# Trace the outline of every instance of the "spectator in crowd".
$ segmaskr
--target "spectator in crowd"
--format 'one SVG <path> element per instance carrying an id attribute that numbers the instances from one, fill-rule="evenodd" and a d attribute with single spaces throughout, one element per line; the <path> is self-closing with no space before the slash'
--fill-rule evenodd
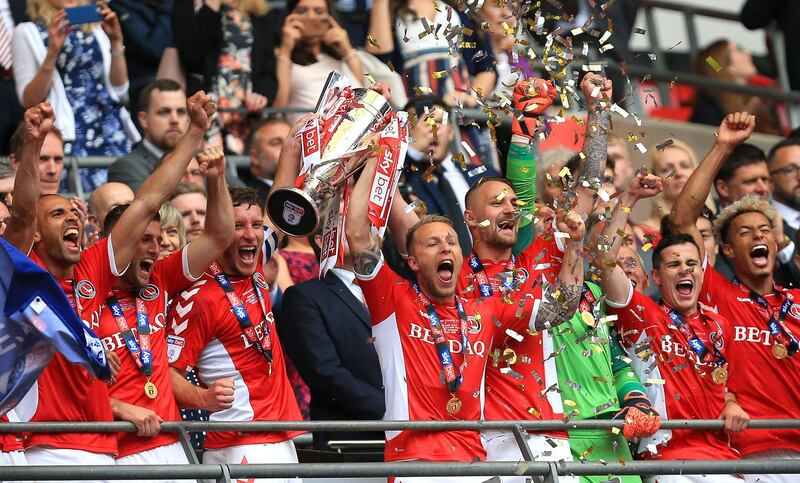
<path id="1" fill-rule="evenodd" d="M 273 183 L 282 144 L 284 139 L 288 134 L 291 126 L 283 118 L 271 118 L 266 120 L 253 132 L 250 143 L 249 154 L 251 163 L 249 169 L 239 169 L 239 178 L 248 186 L 258 190 L 262 205 L 265 201 Z"/>
<path id="2" fill-rule="evenodd" d="M 139 141 L 139 136 L 128 112 L 121 104 L 128 91 L 128 80 L 122 31 L 116 14 L 104 3 L 97 3 L 102 20 L 100 24 L 87 24 L 79 27 L 70 25 L 64 10 L 65 5 L 79 3 L 60 0 L 31 0 L 28 4 L 28 15 L 32 21 L 17 25 L 13 37 L 14 73 L 18 97 L 25 108 L 48 99 L 56 112 L 57 126 L 63 135 L 66 154 L 74 156 L 121 156 L 130 152 L 132 141 Z M 83 168 L 80 173 L 84 192 L 89 192 L 107 180 L 107 170 L 99 168 Z"/>
<path id="3" fill-rule="evenodd" d="M 742 6 L 740 20 L 745 27 L 751 30 L 766 28 L 773 20 L 777 21 L 778 27 L 783 33 L 784 51 L 789 82 L 792 90 L 800 90 L 800 39 L 796 32 L 796 26 L 792 20 L 800 16 L 800 3 L 782 0 L 746 0 Z M 768 32 L 763 32 L 768 36 Z"/>
<path id="4" fill-rule="evenodd" d="M 10 207 L 13 201 L 11 195 L 14 184 L 16 170 L 6 163 L 0 163 L 0 200 Z"/>
<path id="5" fill-rule="evenodd" d="M 199 187 L 205 190 L 205 179 L 202 174 L 201 168 L 197 158 L 194 156 L 187 166 L 186 170 L 181 180 L 181 184 L 191 184 Z"/>
<path id="6" fill-rule="evenodd" d="M 775 285 L 775 271 L 779 249 L 777 213 L 764 198 L 751 194 L 734 202 L 721 211 L 714 225 L 722 246 L 722 251 L 732 265 L 735 277 L 731 282 L 709 265 L 703 265 L 702 291 L 703 302 L 731 322 L 725 347 L 726 355 L 735 366 L 726 387 L 736 396 L 744 411 L 754 418 L 800 418 L 800 395 L 791 381 L 800 381 L 800 359 L 795 358 L 798 346 L 796 336 L 800 327 L 800 317 L 793 305 L 800 295 L 797 289 L 786 289 Z M 695 222 L 701 207 L 696 201 L 709 193 L 711 177 L 730 159 L 730 153 L 750 136 L 756 122 L 755 117 L 746 113 L 735 113 L 727 116 L 720 126 L 715 145 L 684 187 L 670 216 L 676 230 L 690 234 L 700 247 L 700 260 L 705 253 Z M 746 458 L 793 459 L 800 457 L 800 431 L 793 429 L 776 429 L 767 432 L 751 431 L 732 435 L 733 446 Z M 771 481 L 770 475 L 748 475 L 748 481 Z M 773 481 L 796 481 L 799 475 L 787 476 Z"/>
<path id="7" fill-rule="evenodd" d="M 3 108 L 0 112 L 0 155 L 8 155 L 10 151 L 9 140 L 22 119 L 23 110 L 18 99 L 14 82 L 13 65 L 13 56 L 10 50 L 5 51 L 6 48 L 10 49 L 14 29 L 16 25 L 28 21 L 26 11 L 26 0 L 5 0 L 0 7 L 0 45 L 4 50 L 4 54 L 0 56 L 0 104 Z"/>
<path id="8" fill-rule="evenodd" d="M 672 139 L 666 146 L 652 151 L 650 162 L 648 167 L 649 171 L 662 179 L 663 191 L 652 198 L 651 212 L 648 218 L 636 225 L 643 235 L 651 238 L 656 242 L 660 237 L 661 219 L 670 212 L 674 202 L 683 186 L 697 165 L 696 155 L 691 146 L 679 140 Z"/>
<path id="9" fill-rule="evenodd" d="M 123 34 L 127 44 L 126 58 L 130 84 L 129 90 L 130 112 L 137 114 L 140 110 L 141 92 L 152 82 L 156 79 L 157 72 L 165 49 L 173 45 L 171 25 L 172 0 L 114 0 L 108 4 L 118 15 Z M 137 127 L 142 127 L 137 117 Z"/>
<path id="10" fill-rule="evenodd" d="M 364 81 L 364 72 L 362 62 L 357 52 L 351 44 L 347 33 L 335 20 L 329 0 L 288 0 L 286 7 L 287 15 L 284 21 L 281 37 L 276 56 L 277 64 L 278 92 L 273 103 L 274 107 L 285 107 L 313 109 L 330 72 L 337 69 L 347 76 L 355 86 L 361 86 Z M 296 120 L 297 115 L 289 119 Z"/>
<path id="11" fill-rule="evenodd" d="M 130 204 L 134 198 L 134 193 L 126 184 L 110 182 L 102 185 L 92 192 L 89 198 L 88 205 L 88 209 L 89 217 L 88 222 L 92 224 L 95 230 L 99 232 L 107 232 L 104 228 L 105 218 L 108 213 L 114 208 L 118 206 Z"/>
<path id="12" fill-rule="evenodd" d="M 556 199 L 561 197 L 565 187 L 561 176 L 559 175 L 561 171 L 575 155 L 575 153 L 563 147 L 559 146 L 542 152 L 541 155 L 541 162 L 537 164 L 537 180 L 538 184 L 536 190 L 538 197 L 538 201 L 542 204 L 549 207 L 553 207 Z"/>
<path id="13" fill-rule="evenodd" d="M 777 113 L 775 104 L 758 96 L 752 96 L 721 90 L 708 90 L 702 89 L 698 91 L 691 122 L 716 126 L 721 122 L 727 113 L 742 111 L 754 113 L 758 118 L 757 131 L 772 134 L 786 134 L 788 127 L 783 125 Z M 740 84 L 774 85 L 774 81 L 759 75 L 749 51 L 727 39 L 720 39 L 701 50 L 695 56 L 693 69 L 695 74 L 714 79 Z"/>
<path id="14" fill-rule="evenodd" d="M 345 260 L 342 266 L 329 270 L 322 279 L 313 278 L 291 287 L 284 292 L 282 307 L 278 320 L 278 332 L 287 354 L 310 389 L 310 420 L 379 420 L 383 418 L 385 406 L 379 362 L 374 344 L 370 343 L 371 333 L 369 315 L 361 289 L 355 280 L 350 255 L 345 249 Z M 330 450 L 327 445 L 328 440 L 359 440 L 364 439 L 383 440 L 383 433 L 355 432 L 318 432 L 313 433 L 315 449 Z M 307 238 L 315 244 L 316 259 L 318 258 L 322 240 L 321 228 Z"/>
<path id="15" fill-rule="evenodd" d="M 629 149 L 625 139 L 618 135 L 609 132 L 608 141 L 607 153 L 609 165 L 613 166 L 614 187 L 617 192 L 623 191 L 633 177 L 634 171 Z"/>
<path id="16" fill-rule="evenodd" d="M 142 183 L 155 169 L 159 161 L 176 146 L 178 141 L 188 127 L 189 122 L 186 107 L 186 95 L 178 83 L 169 79 L 158 79 L 145 87 L 141 92 L 137 115 L 143 131 L 143 139 L 131 152 L 115 161 L 109 168 L 108 181 L 126 183 L 135 193 Z"/>
<path id="17" fill-rule="evenodd" d="M 488 24 L 488 29 L 484 33 L 487 37 L 493 50 L 493 54 L 496 60 L 495 69 L 497 73 L 497 79 L 495 84 L 494 93 L 505 95 L 509 100 L 512 95 L 513 88 L 520 79 L 533 77 L 533 64 L 527 59 L 524 53 L 518 56 L 518 61 L 513 63 L 512 54 L 516 51 L 519 55 L 520 47 L 515 47 L 515 34 L 517 26 L 517 17 L 512 10 L 514 5 L 510 3 L 492 2 L 484 2 L 479 11 L 481 19 Z"/>
<path id="18" fill-rule="evenodd" d="M 172 15 L 172 26 L 175 43 L 183 66 L 187 74 L 187 90 L 202 89 L 212 94 L 223 109 L 243 109 L 249 113 L 257 113 L 275 100 L 278 87 L 276 79 L 273 34 L 278 29 L 267 14 L 269 8 L 266 0 L 174 0 Z M 207 136 L 209 143 L 221 146 L 228 152 L 242 155 L 245 151 L 245 143 L 250 131 L 248 116 L 241 113 L 228 112 L 218 114 L 212 130 Z"/>
<path id="19" fill-rule="evenodd" d="M 800 139 L 794 138 L 788 138 L 771 147 L 767 159 L 772 189 L 773 204 L 783 220 L 783 231 L 789 238 L 794 239 L 800 226 Z"/>
<path id="20" fill-rule="evenodd" d="M 205 222 L 207 201 L 205 189 L 193 184 L 184 184 L 178 185 L 169 202 L 180 212 L 183 219 L 187 242 L 191 242 L 203 233 Z"/>
<path id="21" fill-rule="evenodd" d="M 183 248 L 186 244 L 186 237 L 182 218 L 180 213 L 175 207 L 168 203 L 164 203 L 159 210 L 160 225 L 161 233 L 161 241 L 159 247 L 159 259 L 165 258 L 171 254 Z"/>
<path id="22" fill-rule="evenodd" d="M 766 154 L 759 148 L 751 144 L 744 143 L 735 147 L 729 154 L 714 178 L 714 186 L 719 196 L 720 209 L 729 205 L 749 194 L 753 194 L 763 199 L 768 200 L 771 194 L 770 178 Z"/>
<path id="23" fill-rule="evenodd" d="M 0 236 L 3 236 L 10 220 L 10 211 L 7 205 L 0 200 Z"/>
<path id="24" fill-rule="evenodd" d="M 428 213 L 445 215 L 453 221 L 462 247 L 466 250 L 471 249 L 471 243 L 467 229 L 463 222 L 466 194 L 472 184 L 484 177 L 498 175 L 491 167 L 472 168 L 468 171 L 454 159 L 453 150 L 454 127 L 451 120 L 443 123 L 444 107 L 442 100 L 428 97 L 415 99 L 407 109 L 411 115 L 417 116 L 417 121 L 411 130 L 410 137 L 415 140 L 408 147 L 404 182 L 410 186 L 414 194 L 425 204 Z M 428 107 L 427 113 L 420 109 L 423 105 Z"/>
<path id="25" fill-rule="evenodd" d="M 54 126 L 47 134 L 40 151 L 38 168 L 39 176 L 39 189 L 42 194 L 55 194 L 59 192 L 64 168 L 64 140 L 61 131 Z M 13 169 L 18 172 L 19 166 L 19 158 L 25 142 L 25 123 L 18 126 L 10 141 L 11 151 L 9 158 Z"/>

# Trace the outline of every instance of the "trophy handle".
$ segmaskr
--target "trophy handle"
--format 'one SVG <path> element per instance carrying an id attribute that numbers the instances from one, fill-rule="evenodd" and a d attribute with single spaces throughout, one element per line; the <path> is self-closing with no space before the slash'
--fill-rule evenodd
<path id="1" fill-rule="evenodd" d="M 306 236 L 316 229 L 320 219 L 319 207 L 306 191 L 293 187 L 281 187 L 270 192 L 267 201 L 267 208 L 268 214 L 275 226 L 291 236 Z"/>

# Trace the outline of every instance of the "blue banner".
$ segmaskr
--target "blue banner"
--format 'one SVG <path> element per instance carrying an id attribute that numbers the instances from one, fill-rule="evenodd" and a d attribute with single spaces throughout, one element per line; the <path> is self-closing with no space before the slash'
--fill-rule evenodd
<path id="1" fill-rule="evenodd" d="M 97 336 L 81 322 L 58 283 L 50 274 L 5 240 L 0 237 L 0 300 L 3 310 L 0 320 L 0 415 L 13 408 L 32 386 L 55 352 L 59 351 L 68 361 L 81 365 L 101 379 L 108 379 L 111 374 L 101 342 Z"/>

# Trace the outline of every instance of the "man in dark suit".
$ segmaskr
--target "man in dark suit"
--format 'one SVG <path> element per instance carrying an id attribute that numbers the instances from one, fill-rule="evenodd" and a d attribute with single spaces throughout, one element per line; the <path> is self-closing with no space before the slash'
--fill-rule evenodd
<path id="1" fill-rule="evenodd" d="M 381 420 L 385 412 L 385 405 L 380 366 L 375 348 L 371 341 L 372 334 L 369 314 L 354 275 L 348 253 L 346 254 L 344 267 L 330 270 L 323 279 L 314 279 L 288 288 L 283 295 L 282 307 L 277 320 L 278 333 L 286 353 L 310 388 L 311 394 L 310 411 L 312 420 Z M 330 449 L 326 443 L 331 440 L 384 440 L 383 432 L 342 432 L 317 432 L 313 433 L 314 447 L 321 450 Z M 318 254 L 321 237 L 317 234 L 308 237 Z"/>
<path id="2" fill-rule="evenodd" d="M 135 193 L 144 181 L 155 169 L 162 157 L 174 149 L 178 141 L 188 128 L 188 117 L 186 107 L 186 94 L 177 82 L 167 79 L 160 79 L 151 83 L 142 90 L 138 118 L 143 130 L 143 140 L 127 155 L 116 160 L 109 168 L 108 182 L 119 182 L 127 184 Z"/>
<path id="3" fill-rule="evenodd" d="M 238 174 L 239 178 L 245 185 L 258 190 L 260 199 L 263 206 L 271 188 L 276 171 L 283 141 L 290 131 L 291 125 L 283 118 L 271 118 L 262 122 L 254 131 L 251 137 L 249 147 L 250 167 L 246 169 L 240 168 Z"/>
<path id="4" fill-rule="evenodd" d="M 11 36 L 16 25 L 28 21 L 26 13 L 26 0 L 0 0 L 0 54 L 0 102 L 4 108 L 0 110 L 0 155 L 7 155 L 11 152 L 9 142 L 12 135 L 23 119 L 23 110 L 18 99 L 15 87 L 11 49 Z"/>
<path id="5" fill-rule="evenodd" d="M 440 99 L 428 96 L 420 96 L 411 101 L 406 110 L 417 115 L 417 121 L 409 136 L 415 140 L 408 148 L 403 181 L 408 192 L 423 201 L 428 213 L 444 215 L 454 222 L 462 250 L 468 253 L 472 246 L 471 238 L 463 217 L 466 193 L 471 186 L 485 176 L 500 176 L 490 165 L 474 164 L 467 154 L 462 153 L 465 157 L 463 166 L 453 151 L 453 141 L 456 127 L 452 118 L 444 122 L 445 107 Z M 426 106 L 428 114 L 423 112 Z"/>

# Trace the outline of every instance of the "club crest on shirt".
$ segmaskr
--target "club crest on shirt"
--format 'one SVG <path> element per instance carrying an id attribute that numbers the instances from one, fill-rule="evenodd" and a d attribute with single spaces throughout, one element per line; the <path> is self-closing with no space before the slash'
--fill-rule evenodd
<path id="1" fill-rule="evenodd" d="M 482 327 L 482 322 L 473 316 L 467 316 L 467 329 L 470 334 L 476 334 L 480 332 Z"/>
<path id="2" fill-rule="evenodd" d="M 158 298 L 160 294 L 158 287 L 152 284 L 148 284 L 148 285 L 139 290 L 139 295 L 143 300 L 150 301 L 154 300 Z"/>
<path id="3" fill-rule="evenodd" d="M 77 283 L 76 288 L 76 292 L 81 298 L 90 299 L 94 298 L 96 295 L 96 290 L 93 284 L 88 280 L 82 280 Z"/>
<path id="4" fill-rule="evenodd" d="M 515 275 L 516 279 L 519 284 L 523 284 L 527 281 L 529 277 L 529 273 L 527 269 L 523 268 L 519 268 L 518 270 L 517 268 Z"/>
<path id="5" fill-rule="evenodd" d="M 254 279 L 256 283 L 260 288 L 264 290 L 268 290 L 268 285 L 265 278 L 263 274 L 257 271 L 254 275 Z"/>
<path id="6" fill-rule="evenodd" d="M 724 346 L 724 339 L 721 334 L 721 332 L 709 332 L 709 339 L 717 350 L 723 350 Z"/>
<path id="7" fill-rule="evenodd" d="M 796 319 L 800 320 L 800 304 L 793 304 L 790 308 L 789 313 Z"/>

